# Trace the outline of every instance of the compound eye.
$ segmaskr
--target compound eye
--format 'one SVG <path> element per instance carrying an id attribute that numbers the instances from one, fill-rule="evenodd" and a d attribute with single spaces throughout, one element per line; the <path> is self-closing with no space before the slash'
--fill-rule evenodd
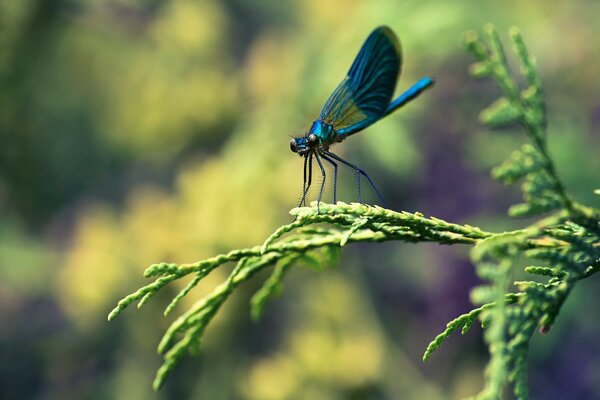
<path id="1" fill-rule="evenodd" d="M 318 142 L 318 137 L 314 134 L 310 134 L 307 139 L 308 143 L 310 147 L 314 147 Z"/>
<path id="2" fill-rule="evenodd" d="M 295 139 L 292 139 L 290 143 L 290 148 L 292 152 L 297 153 L 298 151 L 298 149 L 297 144 Z"/>

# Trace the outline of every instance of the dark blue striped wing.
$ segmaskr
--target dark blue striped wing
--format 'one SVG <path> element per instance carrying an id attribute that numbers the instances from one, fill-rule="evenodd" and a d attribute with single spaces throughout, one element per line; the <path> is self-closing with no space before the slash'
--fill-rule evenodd
<path id="1" fill-rule="evenodd" d="M 346 77 L 329 97 L 320 114 L 320 119 L 333 126 L 337 133 L 341 135 L 348 135 L 362 130 L 384 116 L 394 93 L 401 65 L 401 49 L 397 37 L 389 27 L 382 26 L 374 30 L 366 40 L 354 61 Z"/>

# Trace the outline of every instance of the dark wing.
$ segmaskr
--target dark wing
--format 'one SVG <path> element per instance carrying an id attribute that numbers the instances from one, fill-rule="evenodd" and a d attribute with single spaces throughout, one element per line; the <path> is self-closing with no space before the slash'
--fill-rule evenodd
<path id="1" fill-rule="evenodd" d="M 334 127 L 339 135 L 348 135 L 362 130 L 382 117 L 390 103 L 395 90 L 401 64 L 401 49 L 397 37 L 389 27 L 383 26 L 374 30 L 366 40 L 354 61 L 346 77 L 329 97 L 320 114 L 320 119 Z"/>

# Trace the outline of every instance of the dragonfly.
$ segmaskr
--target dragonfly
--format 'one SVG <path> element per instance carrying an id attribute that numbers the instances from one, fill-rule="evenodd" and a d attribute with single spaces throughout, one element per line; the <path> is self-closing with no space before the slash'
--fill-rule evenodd
<path id="1" fill-rule="evenodd" d="M 304 158 L 303 191 L 299 206 L 306 206 L 306 201 L 312 181 L 312 172 L 313 158 L 317 161 L 322 177 L 317 206 L 321 203 L 327 174 L 323 164 L 323 160 L 333 165 L 333 202 L 336 203 L 338 162 L 354 170 L 357 180 L 358 202 L 362 204 L 361 183 L 361 176 L 365 178 L 383 206 L 385 202 L 373 181 L 363 169 L 333 153 L 328 149 L 334 144 L 342 141 L 348 137 L 363 130 L 408 103 L 434 84 L 433 77 L 423 77 L 398 97 L 392 101 L 401 67 L 402 57 L 400 44 L 394 32 L 388 26 L 382 26 L 375 29 L 367 38 L 353 62 L 346 76 L 328 98 L 320 113 L 319 117 L 302 136 L 292 138 L 290 145 L 291 151 Z"/>

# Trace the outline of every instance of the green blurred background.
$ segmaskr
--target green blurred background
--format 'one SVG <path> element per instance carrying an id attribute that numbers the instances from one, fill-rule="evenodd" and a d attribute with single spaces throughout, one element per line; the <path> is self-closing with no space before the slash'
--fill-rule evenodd
<path id="1" fill-rule="evenodd" d="M 160 1 L 0 0 L 0 399 L 146 399 L 150 398 L 255 399 L 453 399 L 476 393 L 482 387 L 482 370 L 487 358 L 479 329 L 453 337 L 426 365 L 420 360 L 427 343 L 456 315 L 469 310 L 469 289 L 477 284 L 466 247 L 391 243 L 348 246 L 337 267 L 320 272 L 295 268 L 288 276 L 283 296 L 267 305 L 266 314 L 258 324 L 250 323 L 247 302 L 258 281 L 237 292 L 209 327 L 200 357 L 186 357 L 159 394 L 151 392 L 151 380 L 161 360 L 154 350 L 169 321 L 160 312 L 176 288 L 167 289 L 140 311 L 130 310 L 111 324 L 105 318 L 118 299 L 146 282 L 141 271 L 154 261 L 191 262 L 229 249 L 258 244 L 276 227 L 291 220 L 287 211 L 298 202 L 302 184 L 302 161 L 289 150 L 289 136 L 307 130 L 327 96 L 345 74 L 364 39 L 374 27 L 384 24 L 393 27 L 403 43 L 404 65 L 399 91 L 426 74 L 437 78 L 436 86 L 404 109 L 333 149 L 369 171 L 391 207 L 494 229 L 516 228 L 528 222 L 507 219 L 505 209 L 519 199 L 518 187 L 505 188 L 489 180 L 489 170 L 525 139 L 519 130 L 489 133 L 477 123 L 478 112 L 499 95 L 493 84 L 473 81 L 466 73 L 470 58 L 460 46 L 461 33 L 492 21 L 503 33 L 510 25 L 518 25 L 538 63 L 548 102 L 551 150 L 565 184 L 578 200 L 599 206 L 591 191 L 599 186 L 600 155 L 600 44 L 600 3 L 592 0 L 486 1 L 361 1 L 357 0 L 257 1 L 230 0 Z M 571 296 L 551 334 L 533 338 L 530 364 L 532 393 L 539 399 L 600 399 L 600 319 L 593 315 L 600 305 L 598 282 L 586 282 Z M 190 304 L 226 275 L 216 271 L 180 307 Z M 339 183 L 342 200 L 355 200 L 353 175 L 346 173 Z"/>

